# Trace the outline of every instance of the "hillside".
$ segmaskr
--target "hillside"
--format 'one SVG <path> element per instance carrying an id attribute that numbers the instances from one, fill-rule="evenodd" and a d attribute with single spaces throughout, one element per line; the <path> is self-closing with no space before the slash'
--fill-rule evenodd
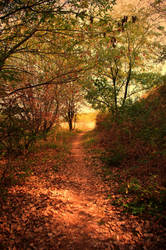
<path id="1" fill-rule="evenodd" d="M 126 107 L 122 114 L 119 115 L 119 122 L 113 122 L 110 115 L 111 114 L 99 114 L 97 117 L 96 140 L 96 145 L 101 152 L 99 156 L 104 165 L 104 174 L 106 179 L 111 183 L 117 183 L 117 188 L 112 192 L 116 194 L 112 202 L 135 214 L 148 214 L 152 216 L 157 216 L 165 224 L 166 214 L 165 215 L 166 207 L 166 125 L 166 86 L 161 86 L 161 87 L 151 92 L 139 101 L 130 106 Z M 119 199 L 119 194 L 122 194 L 121 199 Z"/>

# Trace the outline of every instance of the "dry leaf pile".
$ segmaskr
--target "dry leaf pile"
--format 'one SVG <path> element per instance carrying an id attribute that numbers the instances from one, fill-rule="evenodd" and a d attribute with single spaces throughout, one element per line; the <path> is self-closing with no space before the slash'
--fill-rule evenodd
<path id="1" fill-rule="evenodd" d="M 3 202 L 0 211 L 0 249 L 41 249 L 114 249 L 164 249 L 164 236 L 166 236 L 166 232 L 163 227 L 153 223 L 153 221 L 140 219 L 136 216 L 123 214 L 121 210 L 112 206 L 107 198 L 108 194 L 114 188 L 105 184 L 100 176 L 101 171 L 99 165 L 94 163 L 91 155 L 84 152 L 81 143 L 83 133 L 79 134 L 73 142 L 72 147 L 71 154 L 66 157 L 57 160 L 57 151 L 53 149 L 47 151 L 39 152 L 34 155 L 35 159 L 32 165 L 32 174 L 25 179 L 25 182 L 11 186 L 8 190 L 9 194 L 5 202 Z"/>

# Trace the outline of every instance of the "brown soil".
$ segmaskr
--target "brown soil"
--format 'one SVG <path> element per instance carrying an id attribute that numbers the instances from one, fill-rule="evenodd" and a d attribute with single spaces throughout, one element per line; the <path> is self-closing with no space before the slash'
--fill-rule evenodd
<path id="1" fill-rule="evenodd" d="M 24 185 L 15 185 L 9 189 L 9 196 L 6 202 L 2 207 L 2 215 L 0 219 L 0 249 L 67 249 L 65 250 L 74 249 L 82 250 L 95 249 L 165 249 L 162 245 L 158 244 L 155 248 L 154 242 L 160 242 L 160 238 L 149 231 L 150 226 L 148 221 L 138 220 L 137 217 L 122 214 L 121 211 L 110 205 L 110 201 L 106 198 L 109 192 L 110 187 L 102 180 L 100 173 L 100 167 L 93 164 L 92 156 L 86 154 L 81 144 L 83 133 L 79 133 L 72 144 L 71 154 L 64 167 L 61 167 L 58 172 L 53 172 L 52 167 L 55 162 L 49 160 L 40 166 L 36 167 L 32 176 L 28 177 Z"/>

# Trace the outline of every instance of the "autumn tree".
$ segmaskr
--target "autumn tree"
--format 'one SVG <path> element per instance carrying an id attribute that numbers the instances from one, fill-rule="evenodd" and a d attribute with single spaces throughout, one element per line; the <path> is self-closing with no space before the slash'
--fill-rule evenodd
<path id="1" fill-rule="evenodd" d="M 26 148 L 35 141 L 37 137 L 43 133 L 46 134 L 56 121 L 60 103 L 58 86 L 63 84 L 74 83 L 89 67 L 84 57 L 84 42 L 89 35 L 88 27 L 91 22 L 94 14 L 103 18 L 108 9 L 113 5 L 114 0 L 107 1 L 103 0 L 88 1 L 84 0 L 77 1 L 73 0 L 64 1 L 58 0 L 35 0 L 26 1 L 22 0 L 18 1 L 9 0 L 0 2 L 0 78 L 1 82 L 0 87 L 0 149 L 1 155 L 15 155 Z"/>
<path id="2" fill-rule="evenodd" d="M 84 97 L 82 89 L 80 85 L 75 83 L 71 83 L 73 82 L 66 84 L 61 91 L 60 112 L 60 114 L 68 124 L 70 132 L 72 130 L 73 130 L 75 120 L 76 120 L 77 113 L 78 113 L 80 109 L 82 104 L 84 103 L 83 99 Z"/>
<path id="3" fill-rule="evenodd" d="M 112 112 L 115 118 L 116 118 L 120 107 L 123 108 L 130 97 L 143 89 L 142 83 L 135 80 L 135 76 L 137 76 L 145 71 L 151 71 L 153 66 L 153 62 L 156 58 L 154 51 L 157 51 L 159 45 L 154 39 L 156 35 L 150 23 L 148 23 L 146 15 L 142 14 L 142 11 L 130 10 L 126 16 L 121 16 L 118 21 L 116 20 L 109 20 L 102 25 L 96 24 L 96 28 L 101 32 L 100 38 L 96 38 L 96 46 L 93 47 L 93 54 L 95 54 L 97 63 L 97 67 L 88 78 L 88 80 L 85 86 L 87 93 L 87 98 L 92 105 L 98 108 L 102 107 Z"/>
<path id="4" fill-rule="evenodd" d="M 70 37 L 75 45 L 77 42 L 77 38 L 84 32 L 82 24 L 78 31 L 76 28 L 76 23 L 78 23 L 78 19 L 83 20 L 88 14 L 87 8 L 90 6 L 101 12 L 110 6 L 115 1 L 108 1 L 108 4 L 104 1 L 76 1 L 72 0 L 68 1 L 52 0 L 50 1 L 42 0 L 33 1 L 5 1 L 0 4 L 0 38 L 1 42 L 0 55 L 0 77 L 7 78 L 13 78 L 13 75 L 19 70 L 15 64 L 18 58 L 22 58 L 22 55 L 28 54 L 31 55 L 40 55 L 44 61 L 44 56 L 55 54 L 62 54 L 65 50 L 62 43 L 60 49 L 56 51 L 49 48 L 48 44 L 54 43 L 53 39 L 59 37 L 60 34 L 62 38 Z M 71 46 L 70 51 L 73 45 L 70 44 Z"/>
<path id="5" fill-rule="evenodd" d="M 166 51 L 165 34 L 165 29 L 166 13 L 166 4 L 164 0 L 155 0 L 155 1 L 151 3 L 151 6 L 153 14 L 154 15 L 158 16 L 158 18 L 160 21 L 160 22 L 157 28 L 161 31 L 162 31 L 163 35 L 162 43 L 159 55 L 159 62 L 164 62 L 166 59 Z"/>
<path id="6" fill-rule="evenodd" d="M 0 132 L 1 144 L 4 151 L 10 150 L 11 153 L 20 153 L 29 148 L 38 138 L 45 137 L 52 127 L 53 125 L 57 123 L 58 117 L 58 103 L 57 96 L 56 85 L 50 85 L 41 88 L 31 89 L 31 88 L 20 92 L 19 95 L 15 94 L 13 99 L 13 97 L 4 98 L 1 102 L 1 109 Z"/>

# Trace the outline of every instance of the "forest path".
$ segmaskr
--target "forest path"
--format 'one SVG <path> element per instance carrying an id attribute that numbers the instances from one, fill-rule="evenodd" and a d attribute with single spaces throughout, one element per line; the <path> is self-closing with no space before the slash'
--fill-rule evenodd
<path id="1" fill-rule="evenodd" d="M 0 249 L 62 249 L 66 250 L 73 249 L 83 250 L 96 249 L 142 249 L 140 247 L 142 234 L 140 225 L 134 216 L 121 215 L 121 212 L 111 205 L 109 200 L 106 198 L 109 188 L 103 181 L 98 172 L 100 172 L 100 167 L 93 164 L 91 155 L 85 153 L 82 144 L 84 132 L 76 135 L 72 143 L 71 153 L 67 160 L 64 158 L 64 166 L 62 166 L 55 172 L 56 161 L 53 155 L 52 159 L 48 157 L 49 151 L 41 153 L 35 158 L 37 162 L 32 175 L 28 177 L 23 185 L 15 185 L 9 189 L 9 196 L 5 204 L 2 209 L 2 213 L 0 227 L 0 242 L 1 240 Z M 38 160 L 44 162 L 39 165 Z"/>
<path id="2" fill-rule="evenodd" d="M 88 157 L 84 153 L 82 145 L 82 138 L 85 133 L 79 133 L 75 139 L 72 144 L 71 155 L 71 161 L 63 171 L 63 180 L 65 180 L 64 187 L 65 195 L 64 200 L 68 205 L 68 209 L 64 211 L 64 223 L 66 224 L 71 236 L 71 243 L 75 249 L 96 249 L 104 249 L 110 246 L 110 227 L 108 221 L 108 215 L 111 220 L 113 213 L 112 208 L 108 214 L 106 200 L 103 195 L 104 191 L 104 186 L 102 180 L 98 176 L 94 167 L 91 161 L 88 161 Z M 111 240 L 111 246 L 113 246 L 112 239 Z M 119 236 L 116 235 L 115 238 Z"/>

